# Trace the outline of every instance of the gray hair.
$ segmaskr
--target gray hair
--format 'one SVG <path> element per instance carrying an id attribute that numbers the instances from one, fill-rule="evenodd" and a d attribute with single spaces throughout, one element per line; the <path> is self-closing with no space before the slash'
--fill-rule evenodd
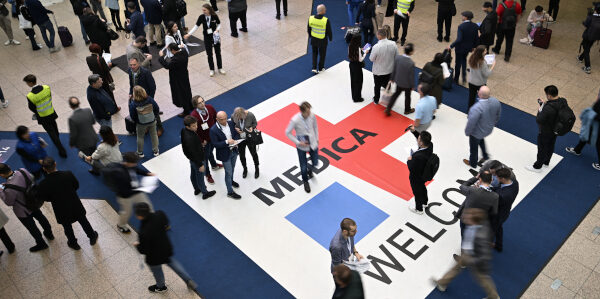
<path id="1" fill-rule="evenodd" d="M 245 118 L 245 114 L 246 110 L 244 108 L 240 107 L 236 107 L 234 110 L 232 117 L 232 119 L 235 123 L 236 122 L 240 120 Z"/>
<path id="2" fill-rule="evenodd" d="M 97 74 L 93 74 L 89 76 L 88 77 L 88 81 L 90 85 L 91 85 L 97 82 L 101 77 L 101 76 Z"/>

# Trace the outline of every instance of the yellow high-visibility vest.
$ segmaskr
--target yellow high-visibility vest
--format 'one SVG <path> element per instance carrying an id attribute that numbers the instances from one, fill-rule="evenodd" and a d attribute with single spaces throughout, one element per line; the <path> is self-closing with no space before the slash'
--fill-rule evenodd
<path id="1" fill-rule="evenodd" d="M 315 38 L 322 39 L 326 38 L 326 31 L 327 17 L 324 17 L 320 19 L 315 18 L 314 16 L 310 16 L 309 21 L 309 25 L 311 28 L 311 36 Z"/>
<path id="2" fill-rule="evenodd" d="M 36 107 L 37 112 L 40 117 L 44 117 L 50 115 L 54 113 L 54 109 L 52 103 L 50 87 L 44 84 L 42 91 L 36 94 L 30 91 L 27 95 L 28 100 L 32 102 Z"/>
<path id="3" fill-rule="evenodd" d="M 411 4 L 414 0 L 397 0 L 397 10 L 406 15 L 409 9 Z"/>

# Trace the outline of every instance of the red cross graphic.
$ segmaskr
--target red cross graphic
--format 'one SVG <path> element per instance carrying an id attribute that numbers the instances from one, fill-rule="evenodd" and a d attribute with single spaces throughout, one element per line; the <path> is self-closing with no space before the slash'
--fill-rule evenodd
<path id="1" fill-rule="evenodd" d="M 413 197 L 412 191 L 408 181 L 409 171 L 407 165 L 381 150 L 406 133 L 403 130 L 414 121 L 394 112 L 391 117 L 385 117 L 381 105 L 370 104 L 335 125 L 317 116 L 319 131 L 319 137 L 320 155 L 326 155 L 332 165 L 376 186 L 408 201 Z M 285 134 L 285 130 L 292 116 L 299 112 L 299 106 L 293 103 L 259 121 L 259 128 L 265 133 L 283 142 L 295 147 Z M 378 134 L 374 136 L 368 136 L 364 138 L 364 143 L 360 144 L 351 133 L 354 128 Z M 341 137 L 345 138 L 338 142 L 339 147 L 347 149 L 357 146 L 355 150 L 347 153 L 340 153 L 333 150 L 332 143 Z M 324 153 L 323 148 L 333 152 L 342 159 L 337 160 Z"/>

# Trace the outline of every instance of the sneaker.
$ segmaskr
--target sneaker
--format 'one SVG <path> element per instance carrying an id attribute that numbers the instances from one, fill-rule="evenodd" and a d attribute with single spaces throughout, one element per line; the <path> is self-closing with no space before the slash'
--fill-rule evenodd
<path id="1" fill-rule="evenodd" d="M 137 154 L 140 158 L 144 158 L 144 153 L 140 152 L 136 152 Z"/>
<path id="2" fill-rule="evenodd" d="M 569 153 L 573 154 L 577 156 L 580 156 L 581 154 L 582 153 L 577 153 L 573 147 L 566 147 L 565 150 Z"/>
<path id="3" fill-rule="evenodd" d="M 7 108 L 9 104 L 8 100 L 5 99 L 1 101 L 2 105 L 1 104 L 2 108 Z"/>
<path id="4" fill-rule="evenodd" d="M 7 40 L 4 44 L 6 46 L 10 45 L 11 44 L 11 40 Z"/>
<path id="5" fill-rule="evenodd" d="M 160 154 L 159 151 L 155 151 L 157 152 L 153 152 L 154 157 L 160 156 L 158 155 Z"/>
<path id="6" fill-rule="evenodd" d="M 90 244 L 91 246 L 95 245 L 99 236 L 98 232 L 96 231 L 94 231 L 94 237 L 93 235 L 91 239 L 90 237 Z"/>
<path id="7" fill-rule="evenodd" d="M 320 72 L 318 73 L 323 72 L 327 69 L 325 68 L 322 68 L 318 71 Z"/>
<path id="8" fill-rule="evenodd" d="M 212 185 L 216 184 L 215 183 L 214 180 L 211 175 L 207 175 L 206 178 L 207 182 Z"/>
<path id="9" fill-rule="evenodd" d="M 157 285 L 153 285 L 148 287 L 148 290 L 153 293 L 162 293 L 167 291 L 167 287 L 165 286 L 161 288 L 160 289 Z"/>
<path id="10" fill-rule="evenodd" d="M 74 242 L 76 243 L 70 243 L 68 242 L 67 244 L 69 248 L 73 249 L 74 250 L 79 250 L 82 248 L 77 244 L 79 243 Z"/>
<path id="11" fill-rule="evenodd" d="M 246 33 L 248 32 L 248 29 L 246 28 L 240 28 L 239 30 Z"/>
<path id="12" fill-rule="evenodd" d="M 120 232 L 126 234 L 131 233 L 131 230 L 130 229 L 126 227 L 122 227 L 118 225 L 117 226 L 117 227 L 119 231 Z"/>
<path id="13" fill-rule="evenodd" d="M 212 166 L 212 168 L 210 169 L 214 170 L 218 170 L 222 168 L 223 168 L 223 164 L 217 163 L 216 166 Z"/>
<path id="14" fill-rule="evenodd" d="M 11 42 L 11 43 L 15 45 L 19 45 L 22 44 L 18 41 L 13 39 Z"/>
<path id="15" fill-rule="evenodd" d="M 416 214 L 421 215 L 423 214 L 423 211 L 419 211 L 414 208 L 410 206 L 407 208 L 412 212 Z"/>
<path id="16" fill-rule="evenodd" d="M 311 69 L 312 73 L 318 74 L 318 73 L 317 69 L 312 69 L 312 71 Z"/>
<path id="17" fill-rule="evenodd" d="M 44 244 L 34 246 L 29 249 L 30 252 L 35 252 L 47 249 L 48 247 L 48 245 L 44 243 Z"/>
<path id="18" fill-rule="evenodd" d="M 437 280 L 436 280 L 433 278 L 431 278 L 432 283 L 433 283 L 440 292 L 445 292 L 447 287 L 443 286 L 439 284 L 438 284 Z"/>
<path id="19" fill-rule="evenodd" d="M 212 77 L 216 74 L 215 73 L 212 69 L 209 73 L 209 76 Z"/>
<path id="20" fill-rule="evenodd" d="M 220 69 L 218 70 L 220 74 L 225 75 L 226 73 L 227 72 L 222 69 Z"/>
<path id="21" fill-rule="evenodd" d="M 208 192 L 203 194 L 202 199 L 205 200 L 215 195 L 216 193 L 216 191 L 212 190 L 214 191 L 208 191 Z"/>
<path id="22" fill-rule="evenodd" d="M 542 171 L 541 167 L 540 169 L 537 169 L 532 166 L 528 165 L 529 166 L 525 166 L 525 169 L 533 172 L 539 173 L 543 172 Z"/>
<path id="23" fill-rule="evenodd" d="M 241 196 L 234 192 L 230 193 L 228 193 L 227 196 L 236 200 L 242 199 L 241 198 Z"/>
<path id="24" fill-rule="evenodd" d="M 586 66 L 582 67 L 582 70 L 587 74 L 591 74 L 591 67 L 584 67 Z"/>
<path id="25" fill-rule="evenodd" d="M 600 163 L 593 163 L 592 166 L 594 169 L 599 170 L 600 170 Z"/>
<path id="26" fill-rule="evenodd" d="M 523 38 L 518 41 L 523 44 L 527 44 L 529 43 L 529 39 L 526 37 Z"/>
<path id="27" fill-rule="evenodd" d="M 380 8 L 382 6 L 379 4 L 377 4 L 377 7 Z"/>

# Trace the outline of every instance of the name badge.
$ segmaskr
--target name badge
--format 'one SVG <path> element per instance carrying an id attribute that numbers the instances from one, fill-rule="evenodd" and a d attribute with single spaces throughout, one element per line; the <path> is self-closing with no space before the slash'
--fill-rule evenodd
<path id="1" fill-rule="evenodd" d="M 214 33 L 213 32 L 213 30 L 209 28 L 208 30 L 207 28 L 207 33 L 210 34 Z"/>
<path id="2" fill-rule="evenodd" d="M 203 131 L 204 130 L 208 130 L 209 128 L 207 123 L 202 123 L 201 127 Z"/>

